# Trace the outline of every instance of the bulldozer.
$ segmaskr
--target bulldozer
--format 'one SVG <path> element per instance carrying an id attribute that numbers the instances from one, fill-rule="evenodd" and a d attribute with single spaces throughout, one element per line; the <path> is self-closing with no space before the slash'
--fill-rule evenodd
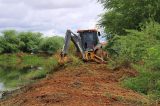
<path id="1" fill-rule="evenodd" d="M 65 61 L 68 54 L 69 47 L 70 43 L 70 41 L 72 41 L 76 48 L 76 51 L 78 55 L 82 60 L 86 62 L 93 61 L 99 63 L 105 63 L 105 60 L 103 58 L 104 55 L 103 54 L 102 45 L 99 40 L 98 36 L 101 36 L 101 34 L 98 30 L 94 29 L 90 29 L 86 30 L 79 30 L 78 29 L 77 34 L 73 33 L 71 30 L 67 30 L 66 33 L 64 43 L 64 45 L 60 55 L 61 55 L 61 62 L 62 64 L 64 60 Z"/>

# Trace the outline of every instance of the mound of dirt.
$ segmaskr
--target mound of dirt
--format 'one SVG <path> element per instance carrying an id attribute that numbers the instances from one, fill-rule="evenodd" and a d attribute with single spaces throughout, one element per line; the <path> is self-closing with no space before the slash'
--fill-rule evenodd
<path id="1" fill-rule="evenodd" d="M 129 76 L 135 76 L 136 72 L 132 70 L 121 69 L 119 70 L 114 71 L 107 69 L 106 65 L 90 63 L 75 67 L 68 67 L 61 70 L 36 83 L 31 85 L 23 92 L 19 94 L 17 94 L 11 97 L 6 100 L 2 100 L 0 103 L 0 106 L 135 106 L 146 103 L 148 101 L 145 96 L 139 94 L 131 90 L 127 89 L 121 87 L 119 83 L 124 77 Z"/>

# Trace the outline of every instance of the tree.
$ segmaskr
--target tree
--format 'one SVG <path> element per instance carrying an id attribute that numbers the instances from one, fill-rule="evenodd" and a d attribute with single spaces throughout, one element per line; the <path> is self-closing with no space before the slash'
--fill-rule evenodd
<path id="1" fill-rule="evenodd" d="M 140 30 L 140 24 L 145 22 L 149 20 L 150 19 L 152 19 L 159 23 L 160 23 L 160 19 L 159 15 L 160 11 L 160 0 L 99 0 L 103 5 L 106 10 L 106 11 L 102 16 L 101 20 L 100 21 L 101 26 L 105 27 L 105 30 L 106 32 L 111 34 L 114 35 L 114 34 L 123 35 L 127 34 L 125 30 L 126 29 L 136 29 Z"/>
<path id="2" fill-rule="evenodd" d="M 18 32 L 14 30 L 4 30 L 0 36 L 0 53 L 15 53 L 19 52 L 32 53 L 38 53 L 40 51 L 49 53 L 53 53 L 55 52 L 62 47 L 64 38 L 56 36 L 52 37 L 42 37 L 42 35 L 41 33 L 29 32 Z"/>
<path id="3" fill-rule="evenodd" d="M 18 40 L 17 33 L 15 30 L 6 30 L 2 32 L 2 36 L 0 38 L 0 52 L 3 53 L 1 52 L 8 53 L 12 53 L 20 51 L 19 50 L 20 45 L 21 43 L 19 38 Z"/>
<path id="4" fill-rule="evenodd" d="M 33 53 L 38 52 L 40 42 L 42 41 L 42 34 L 40 33 L 26 32 L 23 32 L 19 33 L 18 37 L 22 43 L 20 47 L 20 50 L 24 52 L 29 52 L 29 53 L 33 52 L 35 52 Z"/>
<path id="5" fill-rule="evenodd" d="M 44 38 L 40 44 L 40 50 L 46 52 L 50 54 L 54 53 L 63 46 L 63 42 L 65 42 L 62 40 L 65 40 L 61 37 L 56 36 L 52 37 L 48 37 Z"/>
<path id="6" fill-rule="evenodd" d="M 3 48 L 3 44 L 2 46 L 3 42 L 2 44 L 3 40 L 2 36 L 0 36 L 0 53 L 3 53 L 4 49 Z"/>

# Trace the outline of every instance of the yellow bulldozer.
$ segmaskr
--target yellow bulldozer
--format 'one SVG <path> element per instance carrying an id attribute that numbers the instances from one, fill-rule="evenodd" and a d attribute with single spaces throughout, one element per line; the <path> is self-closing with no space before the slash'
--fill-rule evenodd
<path id="1" fill-rule="evenodd" d="M 79 55 L 77 55 L 85 61 L 93 61 L 99 63 L 105 63 L 105 61 L 103 57 L 104 57 L 104 51 L 102 49 L 102 45 L 99 40 L 98 36 L 101 36 L 100 32 L 98 30 L 94 29 L 89 29 L 87 30 L 79 30 L 78 29 L 77 34 L 73 33 L 71 30 L 67 30 L 66 33 L 65 39 L 64 41 L 64 45 L 60 55 L 61 55 L 61 62 L 63 62 L 67 56 L 69 48 L 70 41 L 72 41 L 74 44 L 76 48 L 77 54 L 81 54 Z"/>

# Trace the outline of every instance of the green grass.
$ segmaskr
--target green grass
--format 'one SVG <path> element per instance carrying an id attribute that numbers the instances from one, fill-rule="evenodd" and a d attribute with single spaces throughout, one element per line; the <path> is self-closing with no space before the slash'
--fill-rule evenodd
<path id="1" fill-rule="evenodd" d="M 83 61 L 77 57 L 73 55 L 70 55 L 71 61 L 72 61 L 70 65 L 74 66 L 78 66 L 83 64 Z"/>
<path id="2" fill-rule="evenodd" d="M 4 55 L 0 55 L 0 66 L 6 66 L 4 67 L 9 66 L 15 67 L 18 63 L 20 60 L 21 59 L 17 58 L 16 54 L 11 54 L 13 55 L 9 54 L 2 54 Z"/>
<path id="3" fill-rule="evenodd" d="M 46 76 L 47 72 L 46 70 L 34 70 L 36 71 L 32 71 L 25 75 L 24 76 L 25 79 L 30 80 L 38 79 L 43 78 Z"/>
<path id="4" fill-rule="evenodd" d="M 35 55 L 25 55 L 22 57 L 22 61 L 24 65 L 28 65 L 39 66 L 44 64 L 45 58 L 43 57 L 39 57 Z"/>
<path id="5" fill-rule="evenodd" d="M 160 75 L 159 71 L 152 71 L 148 70 L 145 66 L 134 65 L 136 66 L 133 67 L 139 71 L 139 75 L 137 77 L 131 78 L 127 78 L 122 82 L 122 86 L 126 87 L 127 88 L 132 89 L 137 92 L 142 93 L 148 96 L 151 100 L 156 101 L 160 101 Z"/>
<path id="6" fill-rule="evenodd" d="M 53 70 L 54 67 L 55 69 L 58 65 L 58 60 L 57 59 L 53 57 L 50 57 L 43 62 L 43 67 L 48 70 Z"/>
<path id="7" fill-rule="evenodd" d="M 118 101 L 120 101 L 126 103 L 137 104 L 137 106 L 141 105 L 146 104 L 148 103 L 147 99 L 145 100 L 146 99 L 142 100 L 144 99 L 140 100 L 135 98 L 131 99 L 133 98 L 127 98 L 121 95 L 114 94 L 112 93 L 107 92 L 103 95 L 110 99 L 114 99 L 113 98 L 117 100 Z"/>

